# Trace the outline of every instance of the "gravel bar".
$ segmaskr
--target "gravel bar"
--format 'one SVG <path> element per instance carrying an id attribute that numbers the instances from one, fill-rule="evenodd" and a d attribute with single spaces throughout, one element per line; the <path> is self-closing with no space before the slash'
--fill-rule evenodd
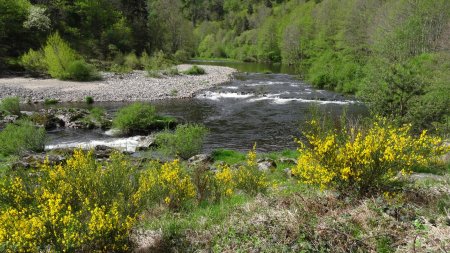
<path id="1" fill-rule="evenodd" d="M 202 66 L 207 73 L 203 75 L 193 76 L 182 74 L 174 76 L 158 78 L 149 78 L 146 71 L 136 71 L 126 74 L 117 74 L 106 72 L 102 74 L 103 79 L 99 81 L 87 82 L 62 81 L 54 79 L 43 79 L 16 77 L 14 78 L 0 78 L 0 98 L 15 96 L 20 97 L 23 102 L 30 101 L 37 102 L 41 102 L 47 99 L 56 99 L 62 102 L 79 102 L 84 101 L 87 96 L 93 97 L 95 101 L 103 102 L 114 101 L 146 101 L 173 98 L 185 98 L 192 97 L 196 92 L 232 81 L 232 75 L 236 70 L 228 67 L 210 66 Z M 180 72 L 186 70 L 193 65 L 184 64 L 176 66 Z"/>

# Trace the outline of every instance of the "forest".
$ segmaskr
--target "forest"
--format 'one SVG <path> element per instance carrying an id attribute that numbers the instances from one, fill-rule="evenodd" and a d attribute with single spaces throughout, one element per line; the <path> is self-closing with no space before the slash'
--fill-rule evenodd
<path id="1" fill-rule="evenodd" d="M 0 252 L 384 252 L 450 252 L 450 0 L 0 0 Z M 290 67 L 295 75 L 262 71 L 258 73 L 240 72 L 225 66 L 207 66 L 222 62 Z"/>

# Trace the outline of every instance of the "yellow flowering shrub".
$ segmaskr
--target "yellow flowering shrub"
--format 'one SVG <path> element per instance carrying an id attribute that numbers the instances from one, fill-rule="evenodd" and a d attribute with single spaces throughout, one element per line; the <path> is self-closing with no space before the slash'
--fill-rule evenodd
<path id="1" fill-rule="evenodd" d="M 249 194 L 254 195 L 260 192 L 264 192 L 268 189 L 269 185 L 269 181 L 265 173 L 259 170 L 257 165 L 256 148 L 256 143 L 252 149 L 248 152 L 246 160 L 246 164 L 240 166 L 234 171 L 233 176 L 236 186 L 236 188 L 240 189 Z"/>
<path id="2" fill-rule="evenodd" d="M 141 198 L 148 203 L 165 203 L 169 208 L 176 209 L 183 207 L 187 203 L 195 199 L 196 195 L 195 187 L 185 169 L 180 165 L 179 160 L 175 160 L 172 162 L 167 162 L 160 166 L 156 164 L 153 164 L 153 168 L 149 168 L 140 176 L 139 189 L 133 198 L 135 201 Z"/>
<path id="3" fill-rule="evenodd" d="M 215 199 L 216 201 L 220 200 L 225 197 L 230 197 L 234 192 L 236 185 L 233 179 L 233 172 L 231 168 L 227 165 L 226 164 L 224 165 L 219 165 L 218 167 L 218 171 L 214 174 L 215 192 Z"/>
<path id="4" fill-rule="evenodd" d="M 349 128 L 343 127 L 339 130 L 325 130 L 324 125 L 314 120 L 310 122 L 311 130 L 305 134 L 308 144 L 306 145 L 300 142 L 298 164 L 292 171 L 303 183 L 317 185 L 323 188 L 333 187 L 343 191 L 350 191 L 355 190 L 362 194 L 369 194 L 374 191 L 379 190 L 388 184 L 396 180 L 399 173 L 404 174 L 409 174 L 414 166 L 426 166 L 436 158 L 444 153 L 445 149 L 440 138 L 430 136 L 424 131 L 418 136 L 413 136 L 410 132 L 411 126 L 396 127 L 382 117 L 365 127 L 355 127 Z"/>
<path id="5" fill-rule="evenodd" d="M 129 246 L 129 235 L 135 220 L 139 207 L 131 201 L 137 190 L 137 175 L 126 159 L 120 154 L 116 154 L 111 157 L 111 162 L 103 163 L 95 161 L 92 154 L 77 149 L 73 156 L 63 165 L 50 166 L 48 162 L 44 163 L 41 169 L 33 174 L 27 173 L 13 175 L 0 185 L 0 190 L 3 195 L 0 207 L 0 251 L 5 252 L 95 252 L 127 251 Z"/>

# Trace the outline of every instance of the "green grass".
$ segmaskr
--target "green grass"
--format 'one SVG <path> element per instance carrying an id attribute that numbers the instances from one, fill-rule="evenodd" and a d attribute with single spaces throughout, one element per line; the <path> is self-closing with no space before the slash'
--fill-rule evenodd
<path id="1" fill-rule="evenodd" d="M 149 219 L 145 219 L 141 225 L 144 229 L 157 230 L 161 229 L 166 236 L 180 234 L 189 229 L 207 229 L 215 225 L 222 223 L 235 208 L 248 202 L 251 198 L 246 195 L 234 195 L 228 199 L 223 200 L 221 203 L 213 204 L 205 203 L 198 206 L 193 209 L 184 211 L 180 213 L 164 212 L 154 217 L 150 217 Z"/>
<path id="2" fill-rule="evenodd" d="M 244 162 L 246 158 L 246 154 L 237 151 L 225 149 L 217 149 L 212 152 L 212 156 L 214 161 L 216 162 L 220 162 L 220 161 L 224 162 L 228 164 L 235 164 L 239 163 Z"/>
<path id="3" fill-rule="evenodd" d="M 296 150 L 288 149 L 284 149 L 286 150 L 272 152 L 264 154 L 261 155 L 264 157 L 266 157 L 275 160 L 277 160 L 281 158 L 288 158 L 297 159 L 299 155 L 298 151 Z"/>

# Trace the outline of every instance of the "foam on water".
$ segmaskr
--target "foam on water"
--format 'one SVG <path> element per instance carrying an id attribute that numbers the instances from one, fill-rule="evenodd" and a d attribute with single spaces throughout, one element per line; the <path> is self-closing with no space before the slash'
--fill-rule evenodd
<path id="1" fill-rule="evenodd" d="M 218 100 L 224 98 L 244 99 L 247 98 L 254 96 L 253 94 L 232 93 L 224 92 L 226 93 L 218 92 L 214 92 L 208 91 L 203 94 L 198 95 L 196 98 L 203 99 Z"/>
<path id="2" fill-rule="evenodd" d="M 123 138 L 117 138 L 105 140 L 94 140 L 83 142 L 64 142 L 53 145 L 46 145 L 45 150 L 61 149 L 72 148 L 80 148 L 84 150 L 91 149 L 95 148 L 95 147 L 100 145 L 118 149 L 124 151 L 135 152 L 139 144 L 143 137 L 141 136 L 133 136 L 135 137 Z"/>

